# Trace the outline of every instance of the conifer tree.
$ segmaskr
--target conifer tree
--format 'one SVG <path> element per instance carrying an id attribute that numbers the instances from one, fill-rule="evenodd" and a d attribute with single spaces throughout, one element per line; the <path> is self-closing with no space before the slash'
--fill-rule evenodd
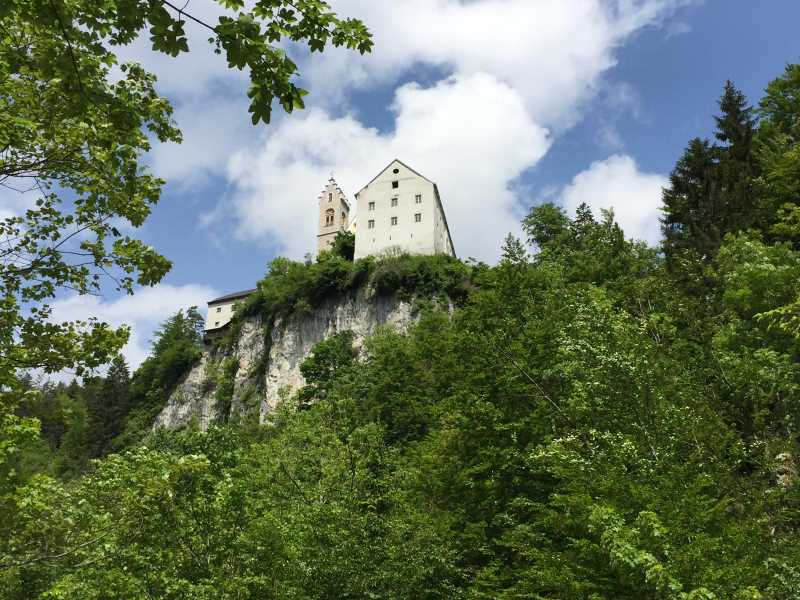
<path id="1" fill-rule="evenodd" d="M 87 396 L 87 406 L 89 414 L 89 438 L 91 442 L 90 453 L 91 457 L 99 457 L 106 453 L 111 440 L 120 433 L 125 418 L 129 410 L 130 388 L 130 372 L 123 356 L 118 355 L 112 362 L 105 378 L 94 387 Z"/>
<path id="2" fill-rule="evenodd" d="M 697 138 L 691 141 L 670 176 L 670 186 L 664 190 L 662 227 L 665 253 L 674 266 L 677 258 L 688 252 L 707 262 L 713 258 L 725 234 L 749 229 L 763 224 L 765 216 L 759 207 L 754 190 L 754 182 L 759 173 L 753 146 L 756 124 L 752 110 L 743 94 L 728 80 L 719 103 L 720 115 L 716 117 L 715 143 Z"/>

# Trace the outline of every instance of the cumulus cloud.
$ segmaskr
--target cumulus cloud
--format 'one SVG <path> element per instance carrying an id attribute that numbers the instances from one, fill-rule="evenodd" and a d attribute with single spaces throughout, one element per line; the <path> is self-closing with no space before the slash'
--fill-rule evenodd
<path id="1" fill-rule="evenodd" d="M 240 236 L 253 240 L 268 239 L 278 244 L 280 252 L 296 258 L 313 249 L 316 221 L 308 216 L 316 213 L 316 199 L 331 170 L 342 188 L 350 197 L 395 156 L 438 183 L 456 248 L 461 257 L 474 256 L 493 261 L 505 233 L 518 230 L 519 216 L 510 183 L 543 156 L 550 144 L 547 130 L 533 122 L 519 93 L 489 74 L 451 77 L 427 89 L 411 83 L 398 89 L 394 102 L 395 130 L 385 134 L 364 126 L 351 116 L 333 118 L 319 108 L 284 121 L 266 136 L 259 148 L 238 152 L 230 162 L 228 176 L 238 189 L 232 199 Z"/>
<path id="2" fill-rule="evenodd" d="M 210 178 L 223 172 L 230 156 L 240 147 L 252 144 L 257 138 L 257 131 L 251 124 L 246 98 L 205 94 L 190 97 L 177 104 L 174 117 L 180 126 L 183 136 L 183 144 L 157 144 L 149 156 L 151 163 L 155 165 L 158 176 L 185 189 L 199 189 L 208 183 Z"/>
<path id="3" fill-rule="evenodd" d="M 207 286 L 189 284 L 181 286 L 162 284 L 149 288 L 142 288 L 133 296 L 123 296 L 116 299 L 108 300 L 96 296 L 74 295 L 54 301 L 51 305 L 53 309 L 51 318 L 55 321 L 85 320 L 92 316 L 115 327 L 127 324 L 131 330 L 130 338 L 122 352 L 131 368 L 135 370 L 148 355 L 152 334 L 163 320 L 180 309 L 186 309 L 191 306 L 204 307 L 208 300 L 219 295 L 217 291 Z"/>
<path id="4" fill-rule="evenodd" d="M 660 174 L 641 172 L 633 158 L 623 155 L 613 155 L 604 160 L 592 163 L 588 169 L 576 175 L 560 194 L 560 202 L 565 209 L 573 215 L 578 205 L 585 202 L 592 210 L 595 215 L 599 215 L 601 209 L 613 209 L 615 217 L 627 236 L 642 240 L 655 245 L 660 239 L 660 227 L 659 222 L 661 202 L 661 191 L 668 183 L 667 177 Z"/>
<path id="5" fill-rule="evenodd" d="M 548 127 L 568 125 L 577 117 L 576 108 L 595 92 L 601 74 L 615 64 L 614 50 L 631 35 L 646 26 L 658 24 L 686 0 L 569 0 L 487 0 L 468 2 L 457 0 L 406 0 L 402 2 L 364 2 L 360 0 L 338 0 L 332 4 L 342 14 L 361 18 L 373 32 L 375 43 L 373 53 L 364 56 L 337 49 L 308 56 L 300 65 L 315 96 L 324 100 L 341 100 L 346 89 L 394 82 L 411 68 L 420 64 L 439 67 L 452 74 L 490 73 L 520 92 L 534 120 Z"/>

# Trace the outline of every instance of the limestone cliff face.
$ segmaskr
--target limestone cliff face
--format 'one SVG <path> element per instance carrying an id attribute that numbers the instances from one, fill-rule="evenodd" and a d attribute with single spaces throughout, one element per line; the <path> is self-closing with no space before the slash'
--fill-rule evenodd
<path id="1" fill-rule="evenodd" d="M 357 348 L 379 326 L 386 325 L 403 332 L 414 319 L 410 304 L 393 296 L 387 297 L 371 295 L 363 291 L 354 296 L 332 299 L 309 311 L 267 324 L 256 317 L 245 320 L 233 348 L 227 350 L 205 351 L 201 359 L 178 386 L 157 418 L 154 427 L 178 428 L 194 422 L 203 430 L 215 421 L 238 416 L 257 409 L 260 422 L 273 410 L 282 397 L 290 395 L 305 383 L 298 367 L 317 343 L 341 331 L 352 330 Z M 225 368 L 226 361 L 232 361 L 236 371 L 233 380 L 233 388 L 229 406 L 218 406 L 218 387 L 221 373 Z"/>

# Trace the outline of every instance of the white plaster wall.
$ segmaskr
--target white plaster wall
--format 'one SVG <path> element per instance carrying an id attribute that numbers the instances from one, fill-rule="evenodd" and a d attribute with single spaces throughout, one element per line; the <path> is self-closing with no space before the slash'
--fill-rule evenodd
<path id="1" fill-rule="evenodd" d="M 236 299 L 215 304 L 209 305 L 205 325 L 205 330 L 207 331 L 219 328 L 230 322 L 234 313 L 234 305 L 236 301 L 242 300 L 242 298 Z"/>
<path id="2" fill-rule="evenodd" d="M 378 254 L 398 247 L 403 251 L 415 254 L 453 253 L 441 240 L 441 233 L 444 228 L 444 221 L 439 209 L 434 184 L 410 170 L 401 163 L 395 161 L 356 195 L 358 222 L 356 234 L 355 259 Z M 421 195 L 423 201 L 418 205 L 415 200 L 416 195 Z M 395 196 L 399 202 L 394 208 L 390 202 Z M 415 213 L 421 214 L 421 222 L 415 222 Z M 397 217 L 397 225 L 391 225 L 391 217 Z M 398 188 L 391 187 L 393 180 L 398 182 Z M 369 227 L 369 221 L 374 221 L 374 228 Z M 374 201 L 374 210 L 368 207 Z"/>

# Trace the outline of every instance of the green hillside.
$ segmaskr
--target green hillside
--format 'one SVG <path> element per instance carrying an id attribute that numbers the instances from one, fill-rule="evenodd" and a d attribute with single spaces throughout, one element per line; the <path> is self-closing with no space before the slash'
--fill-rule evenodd
<path id="1" fill-rule="evenodd" d="M 65 387 L 28 382 L 24 402 L 2 426 L 18 452 L 0 452 L 0 598 L 173 599 L 357 598 L 762 599 L 788 600 L 800 597 L 800 183 L 800 65 L 791 65 L 769 88 L 755 111 L 731 85 L 723 93 L 716 141 L 691 140 L 664 193 L 663 247 L 655 248 L 627 239 L 609 212 L 594 216 L 584 204 L 573 218 L 551 204 L 535 203 L 523 223 L 526 240 L 508 237 L 495 267 L 430 256 L 349 261 L 346 241 L 313 264 L 276 259 L 255 295 L 240 307 L 228 345 L 243 317 L 301 314 L 323 300 L 364 287 L 415 299 L 420 318 L 405 336 L 387 329 L 370 337 L 359 360 L 348 331 L 326 339 L 303 365 L 307 386 L 284 401 L 266 422 L 220 423 L 205 433 L 194 430 L 146 434 L 153 417 L 180 376 L 200 356 L 200 332 L 197 312 L 180 313 L 165 321 L 148 360 L 130 377 L 123 362 L 106 376 Z M 40 433 L 25 432 L 22 417 L 38 418 Z M 440 302 L 419 299 L 447 297 L 457 307 L 452 313 Z"/>

